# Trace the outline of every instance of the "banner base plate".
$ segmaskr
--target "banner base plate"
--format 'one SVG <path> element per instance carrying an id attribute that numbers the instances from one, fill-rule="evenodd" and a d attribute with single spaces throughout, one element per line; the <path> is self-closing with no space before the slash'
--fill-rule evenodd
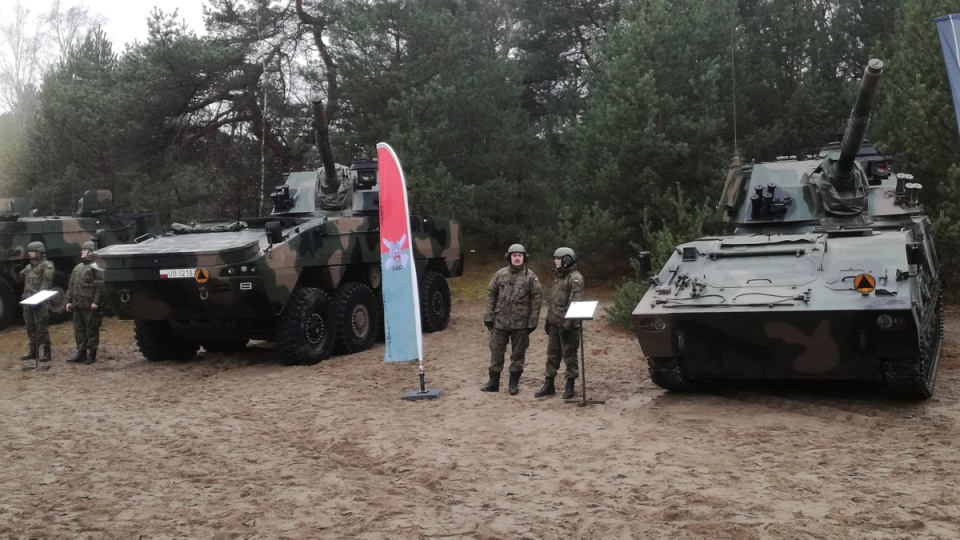
<path id="1" fill-rule="evenodd" d="M 413 401 L 438 399 L 443 393 L 443 389 L 428 389 L 426 390 L 412 390 L 404 394 L 401 398 L 403 400 Z"/>

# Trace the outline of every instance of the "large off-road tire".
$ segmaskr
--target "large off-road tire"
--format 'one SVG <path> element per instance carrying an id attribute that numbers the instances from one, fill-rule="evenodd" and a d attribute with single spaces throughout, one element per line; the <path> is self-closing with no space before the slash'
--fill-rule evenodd
<path id="1" fill-rule="evenodd" d="M 174 331 L 166 321 L 136 320 L 134 324 L 134 333 L 136 342 L 141 353 L 148 361 L 163 361 L 167 360 L 184 361 L 193 358 L 199 350 L 199 344 L 186 338 Z"/>
<path id="2" fill-rule="evenodd" d="M 333 307 L 328 295 L 319 288 L 305 287 L 295 291 L 290 297 L 281 317 L 276 330 L 276 341 L 281 354 L 282 361 L 288 365 L 315 364 L 331 356 L 335 342 L 336 328 Z"/>
<path id="3" fill-rule="evenodd" d="M 648 357 L 648 367 L 651 380 L 657 385 L 669 391 L 682 392 L 688 392 L 696 389 L 695 385 L 683 373 L 680 366 L 680 359 L 675 357 Z"/>
<path id="4" fill-rule="evenodd" d="M 0 329 L 7 327 L 13 320 L 17 311 L 18 304 L 14 288 L 9 282 L 4 279 L 0 279 Z"/>
<path id="5" fill-rule="evenodd" d="M 50 298 L 47 302 L 47 306 L 50 314 L 49 319 L 49 323 L 58 323 L 63 322 L 72 318 L 72 314 L 66 311 L 65 293 L 68 287 L 69 277 L 67 273 L 60 271 L 55 271 L 51 290 L 57 291 L 57 294 Z"/>
<path id="6" fill-rule="evenodd" d="M 341 285 L 336 294 L 334 300 L 337 334 L 335 351 L 341 354 L 350 354 L 370 349 L 377 335 L 377 326 L 381 324 L 379 318 L 379 310 L 374 293 L 366 284 L 355 282 L 348 282 Z"/>
<path id="7" fill-rule="evenodd" d="M 249 340 L 245 338 L 241 339 L 222 341 L 207 341 L 200 344 L 207 351 L 213 353 L 229 353 L 236 352 L 245 348 Z"/>
<path id="8" fill-rule="evenodd" d="M 421 319 L 422 332 L 429 333 L 439 331 L 447 327 L 451 312 L 451 301 L 449 287 L 445 277 L 440 273 L 433 271 L 427 271 L 424 275 L 419 288 Z"/>

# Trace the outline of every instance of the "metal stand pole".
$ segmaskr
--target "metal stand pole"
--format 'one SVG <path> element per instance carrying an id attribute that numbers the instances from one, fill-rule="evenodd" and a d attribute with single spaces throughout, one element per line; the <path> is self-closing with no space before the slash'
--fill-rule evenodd
<path id="1" fill-rule="evenodd" d="M 565 403 L 578 405 L 578 406 L 583 407 L 589 404 L 605 404 L 605 400 L 588 400 L 586 392 L 585 360 L 583 330 L 583 321 L 581 321 L 580 330 L 580 353 L 581 367 L 580 374 L 582 385 L 582 396 L 581 400 L 570 399 L 565 401 Z"/>
<path id="2" fill-rule="evenodd" d="M 400 399 L 408 401 L 430 400 L 439 398 L 443 393 L 443 389 L 431 389 L 427 390 L 425 387 L 425 371 L 422 362 L 419 367 L 418 380 L 419 378 L 419 390 L 412 390 L 404 394 Z"/>

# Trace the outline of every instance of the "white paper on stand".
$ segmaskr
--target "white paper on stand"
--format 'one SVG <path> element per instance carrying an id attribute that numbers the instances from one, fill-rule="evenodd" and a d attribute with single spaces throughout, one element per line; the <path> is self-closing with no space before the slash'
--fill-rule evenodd
<path id="1" fill-rule="evenodd" d="M 61 291 L 53 290 L 42 290 L 27 298 L 20 301 L 20 304 L 32 306 L 37 305 L 45 301 L 59 293 Z"/>
<path id="2" fill-rule="evenodd" d="M 594 317 L 594 313 L 598 305 L 598 301 L 580 301 L 571 303 L 564 317 L 565 319 L 572 320 L 592 320 Z"/>

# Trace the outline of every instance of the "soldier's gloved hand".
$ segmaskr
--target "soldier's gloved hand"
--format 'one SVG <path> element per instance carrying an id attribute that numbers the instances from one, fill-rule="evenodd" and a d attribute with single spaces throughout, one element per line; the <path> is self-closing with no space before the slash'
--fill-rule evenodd
<path id="1" fill-rule="evenodd" d="M 535 325 L 534 327 L 530 327 L 527 329 L 528 335 L 532 333 L 532 332 L 536 330 L 536 329 Z"/>
<path id="2" fill-rule="evenodd" d="M 67 303 L 65 306 L 65 311 L 69 313 L 70 312 L 72 312 L 72 307 L 73 307 L 72 303 Z"/>
<path id="3" fill-rule="evenodd" d="M 484 321 L 484 324 L 488 330 L 489 331 L 491 331 L 493 327 L 493 322 L 491 321 Z"/>
<path id="4" fill-rule="evenodd" d="M 562 323 L 562 327 L 565 332 L 568 332 L 574 329 L 575 325 L 574 321 L 567 320 Z"/>

